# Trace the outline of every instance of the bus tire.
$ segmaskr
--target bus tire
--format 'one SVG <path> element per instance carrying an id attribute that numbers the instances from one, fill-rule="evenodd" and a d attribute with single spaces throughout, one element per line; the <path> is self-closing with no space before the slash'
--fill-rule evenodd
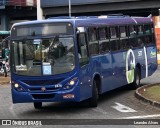
<path id="1" fill-rule="evenodd" d="M 133 81 L 132 85 L 134 89 L 138 89 L 136 88 L 140 87 L 140 78 L 141 80 L 140 76 L 140 72 L 139 68 L 136 68 L 135 73 L 134 81 Z"/>
<path id="2" fill-rule="evenodd" d="M 34 108 L 37 109 L 43 108 L 42 107 L 42 102 L 35 102 L 34 104 Z"/>
<path id="3" fill-rule="evenodd" d="M 97 85 L 97 81 L 95 79 L 93 82 L 92 94 L 92 98 L 91 96 L 89 103 L 90 107 L 97 107 L 98 105 L 98 98 L 99 98 Z"/>

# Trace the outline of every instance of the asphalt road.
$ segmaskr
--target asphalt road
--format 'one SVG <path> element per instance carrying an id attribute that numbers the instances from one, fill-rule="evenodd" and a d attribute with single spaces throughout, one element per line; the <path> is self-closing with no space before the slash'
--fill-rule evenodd
<path id="1" fill-rule="evenodd" d="M 113 122 L 113 126 L 111 125 L 107 127 L 115 127 L 114 122 L 117 119 L 160 119 L 160 108 L 155 107 L 147 103 L 145 103 L 139 100 L 134 96 L 136 90 L 132 90 L 126 86 L 106 93 L 100 98 L 98 107 L 96 108 L 88 108 L 86 102 L 78 103 L 45 103 L 43 104 L 43 108 L 39 110 L 35 110 L 32 103 L 31 104 L 27 103 L 23 104 L 13 104 L 12 102 L 10 89 L 10 85 L 2 85 L 4 86 L 0 86 L 0 119 L 60 119 L 58 123 L 59 124 L 61 124 L 61 119 L 67 119 L 67 121 L 71 122 L 72 125 L 66 127 L 83 127 L 83 125 L 78 126 L 80 125 L 75 126 L 74 123 L 75 124 L 79 121 L 83 120 L 90 121 L 89 119 L 93 119 L 86 128 L 90 127 L 94 127 L 90 125 L 98 123 L 101 124 L 102 119 L 113 119 Z M 158 69 L 152 76 L 145 79 L 141 80 L 142 85 L 154 83 L 160 83 L 160 66 Z M 75 123 L 72 122 L 72 119 L 77 119 Z M 98 125 L 95 127 L 100 128 L 98 127 L 103 127 L 102 125 L 98 126 Z M 131 127 L 136 127 L 139 125 L 133 125 Z M 120 125 L 119 128 L 123 127 L 124 128 L 125 126 Z M 144 125 L 140 125 L 141 128 Z M 153 126 L 154 128 L 157 126 Z"/>

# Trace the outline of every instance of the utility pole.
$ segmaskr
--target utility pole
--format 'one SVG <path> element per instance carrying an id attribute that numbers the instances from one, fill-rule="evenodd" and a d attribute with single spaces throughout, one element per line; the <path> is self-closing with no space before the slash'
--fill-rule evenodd
<path id="1" fill-rule="evenodd" d="M 71 17 L 71 0 L 67 1 L 69 2 L 69 17 Z"/>
<path id="2" fill-rule="evenodd" d="M 41 0 L 37 0 L 37 20 L 43 20 L 44 19 L 43 16 L 43 11 L 41 7 Z"/>

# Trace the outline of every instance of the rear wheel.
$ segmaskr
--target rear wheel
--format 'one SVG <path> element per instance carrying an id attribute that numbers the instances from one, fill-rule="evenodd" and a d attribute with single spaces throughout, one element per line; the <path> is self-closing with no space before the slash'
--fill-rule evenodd
<path id="1" fill-rule="evenodd" d="M 99 98 L 97 85 L 97 81 L 95 79 L 93 83 L 92 93 L 92 97 L 90 99 L 89 104 L 90 102 L 90 107 L 97 107 L 98 103 L 98 98 Z"/>
<path id="2" fill-rule="evenodd" d="M 35 102 L 34 105 L 35 109 L 39 109 L 42 108 L 42 102 Z"/>

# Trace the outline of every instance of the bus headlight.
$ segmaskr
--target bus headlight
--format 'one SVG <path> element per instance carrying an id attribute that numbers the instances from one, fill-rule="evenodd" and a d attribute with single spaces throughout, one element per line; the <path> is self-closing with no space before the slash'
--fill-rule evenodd
<path id="1" fill-rule="evenodd" d="M 77 83 L 78 79 L 78 77 L 75 77 L 69 81 L 64 87 L 64 89 L 70 89 Z"/>
<path id="2" fill-rule="evenodd" d="M 19 84 L 15 83 L 17 84 L 14 84 L 14 87 L 17 88 L 19 87 Z"/>
<path id="3" fill-rule="evenodd" d="M 13 83 L 14 89 L 17 91 L 24 91 L 24 89 L 17 83 Z"/>
<path id="4" fill-rule="evenodd" d="M 76 83 L 74 82 L 76 81 L 72 80 L 68 83 L 72 86 Z"/>

